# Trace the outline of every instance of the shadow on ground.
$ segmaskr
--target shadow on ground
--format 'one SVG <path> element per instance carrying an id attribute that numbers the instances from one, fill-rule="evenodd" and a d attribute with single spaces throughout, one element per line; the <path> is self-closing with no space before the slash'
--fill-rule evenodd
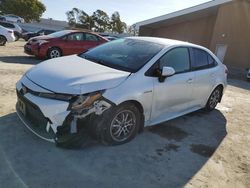
<path id="1" fill-rule="evenodd" d="M 36 59 L 35 57 L 29 56 L 0 56 L 0 62 L 8 63 L 21 64 L 29 64 L 34 65 L 39 63 L 43 60 Z"/>
<path id="2" fill-rule="evenodd" d="M 153 127 L 147 128 L 132 141 L 124 145 L 113 147 L 104 146 L 97 143 L 83 149 L 77 150 L 66 150 L 55 147 L 53 143 L 48 143 L 38 138 L 28 131 L 20 121 L 15 113 L 9 114 L 0 118 L 0 187 L 63 187 L 125 187 L 183 187 L 199 171 L 223 140 L 226 135 L 226 119 L 220 111 L 216 110 L 209 113 L 199 111 Z"/>

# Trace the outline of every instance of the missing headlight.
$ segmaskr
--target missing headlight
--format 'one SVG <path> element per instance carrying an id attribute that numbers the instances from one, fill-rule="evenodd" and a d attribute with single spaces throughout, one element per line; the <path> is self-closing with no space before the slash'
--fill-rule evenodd
<path id="1" fill-rule="evenodd" d="M 68 94 L 63 94 L 49 93 L 38 93 L 39 98 L 40 97 L 52 99 L 59 100 L 67 101 L 71 100 L 73 96 Z"/>

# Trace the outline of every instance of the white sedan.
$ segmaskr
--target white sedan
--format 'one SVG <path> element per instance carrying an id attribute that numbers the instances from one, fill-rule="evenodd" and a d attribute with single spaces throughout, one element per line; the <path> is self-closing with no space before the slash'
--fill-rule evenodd
<path id="1" fill-rule="evenodd" d="M 74 146 L 84 134 L 90 132 L 103 143 L 111 145 L 123 144 L 131 140 L 146 126 L 151 126 L 203 108 L 209 111 L 213 110 L 220 101 L 227 84 L 227 69 L 213 53 L 206 48 L 189 43 L 167 39 L 146 37 L 130 37 L 117 40 L 101 45 L 81 54 L 48 60 L 28 70 L 16 86 L 18 99 L 17 106 L 17 113 L 25 125 L 35 134 L 41 138 L 54 142 L 59 146 L 67 147 Z"/>
<path id="2" fill-rule="evenodd" d="M 6 28 L 0 25 L 0 46 L 2 46 L 6 44 L 6 42 L 11 42 L 15 41 L 14 31 Z"/>
<path id="3" fill-rule="evenodd" d="M 10 14 L 5 15 L 1 16 L 1 19 L 8 22 L 17 23 L 24 23 L 24 19 L 16 15 Z"/>

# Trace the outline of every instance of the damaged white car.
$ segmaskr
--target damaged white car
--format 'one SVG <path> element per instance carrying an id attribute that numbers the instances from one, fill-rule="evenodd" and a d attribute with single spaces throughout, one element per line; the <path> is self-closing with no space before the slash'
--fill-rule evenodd
<path id="1" fill-rule="evenodd" d="M 119 39 L 99 46 L 79 55 L 74 55 L 45 61 L 27 71 L 16 86 L 18 99 L 17 106 L 17 114 L 25 125 L 36 135 L 46 140 L 54 142 L 58 145 L 67 147 L 76 143 L 78 137 L 90 133 L 104 143 L 111 145 L 123 144 L 134 138 L 138 132 L 142 131 L 144 127 L 160 123 L 202 108 L 212 111 L 221 100 L 226 85 L 227 69 L 218 59 L 215 55 L 205 48 L 189 43 L 166 39 L 146 37 L 128 37 L 130 38 Z"/>

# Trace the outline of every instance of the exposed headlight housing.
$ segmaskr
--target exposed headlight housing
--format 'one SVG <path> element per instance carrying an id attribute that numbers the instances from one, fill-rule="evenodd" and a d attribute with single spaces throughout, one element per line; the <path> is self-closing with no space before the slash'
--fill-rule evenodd
<path id="1" fill-rule="evenodd" d="M 39 40 L 38 43 L 39 47 L 40 46 L 47 43 L 49 42 L 45 40 Z"/>
<path id="2" fill-rule="evenodd" d="M 96 92 L 86 96 L 82 95 L 77 97 L 74 101 L 75 102 L 72 102 L 69 108 L 70 108 L 70 110 L 76 111 L 89 108 L 93 105 L 94 102 L 102 97 L 102 94 L 100 92 Z"/>
<path id="3" fill-rule="evenodd" d="M 72 95 L 64 94 L 47 93 L 38 93 L 38 96 L 41 97 L 52 99 L 67 101 L 71 100 L 73 96 Z"/>

